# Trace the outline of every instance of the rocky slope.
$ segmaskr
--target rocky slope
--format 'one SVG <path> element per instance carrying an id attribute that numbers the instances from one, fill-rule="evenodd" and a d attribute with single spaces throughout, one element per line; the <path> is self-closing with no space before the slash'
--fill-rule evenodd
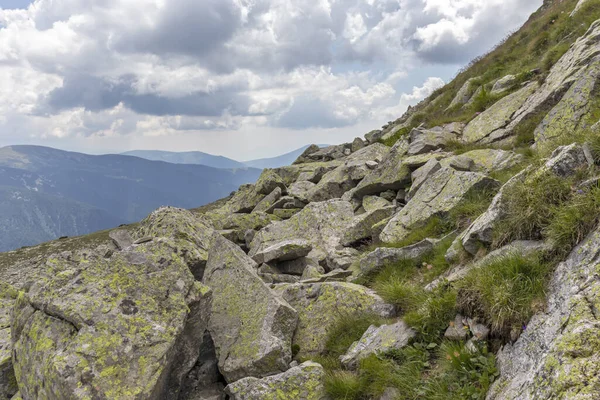
<path id="1" fill-rule="evenodd" d="M 79 238 L 71 238 L 0 255 L 0 395 L 14 399 L 494 399 L 592 399 L 600 397 L 597 307 L 600 242 L 600 144 L 596 65 L 600 59 L 600 23 L 598 19 L 544 72 L 485 79 L 460 75 L 468 84 L 452 83 L 397 120 L 350 143 L 322 148 L 311 146 L 291 166 L 265 170 L 255 185 L 245 185 L 228 198 L 197 210 L 160 207 L 138 224 Z M 559 23 L 580 26 L 579 13 L 600 18 L 600 11 L 594 2 L 547 2 L 517 36 L 561 10 Z M 433 125 L 432 109 L 452 120 L 460 114 L 466 118 Z M 496 94 L 480 112 L 476 106 L 488 88 Z"/>

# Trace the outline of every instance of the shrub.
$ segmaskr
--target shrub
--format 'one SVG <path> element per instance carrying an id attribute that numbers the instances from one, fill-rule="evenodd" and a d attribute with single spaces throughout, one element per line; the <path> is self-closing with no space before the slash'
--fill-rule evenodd
<path id="1" fill-rule="evenodd" d="M 492 331 L 507 338 L 512 329 L 520 329 L 530 318 L 544 299 L 546 283 L 552 266 L 537 255 L 526 257 L 519 253 L 515 253 L 494 259 L 485 265 L 470 272 L 458 285 L 458 306 L 468 315 L 480 315 L 490 322 Z"/>
<path id="2" fill-rule="evenodd" d="M 337 371 L 328 372 L 325 377 L 324 384 L 326 393 L 333 399 L 353 400 L 357 400 L 361 398 L 363 387 L 363 383 L 357 373 L 346 371 Z"/>

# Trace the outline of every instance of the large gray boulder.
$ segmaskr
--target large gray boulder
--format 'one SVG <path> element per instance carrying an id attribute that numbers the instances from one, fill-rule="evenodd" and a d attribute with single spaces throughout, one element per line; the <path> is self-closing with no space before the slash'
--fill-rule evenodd
<path id="1" fill-rule="evenodd" d="M 325 283 L 303 283 L 278 285 L 275 290 L 279 292 L 282 296 L 298 313 L 298 325 L 294 334 L 293 344 L 299 346 L 298 357 L 309 357 L 320 354 L 325 350 L 325 344 L 328 333 L 336 323 L 338 315 L 361 313 L 372 313 L 385 317 L 390 317 L 394 315 L 394 307 L 386 303 L 373 291 L 362 286 L 344 282 L 327 282 Z"/>
<path id="2" fill-rule="evenodd" d="M 437 241 L 430 239 L 425 239 L 415 244 L 400 248 L 388 248 L 384 247 L 378 248 L 362 257 L 359 263 L 357 272 L 361 275 L 365 275 L 378 270 L 384 266 L 396 263 L 403 260 L 417 260 L 421 258 L 426 254 L 432 251 Z"/>
<path id="3" fill-rule="evenodd" d="M 439 163 L 443 166 L 451 166 L 457 158 L 461 157 L 470 159 L 473 163 L 471 170 L 475 172 L 489 173 L 513 168 L 524 161 L 524 156 L 510 151 L 495 149 L 479 149 L 467 152 L 459 156 L 455 156 L 444 159 Z"/>
<path id="4" fill-rule="evenodd" d="M 265 194 L 259 193 L 254 185 L 246 184 L 248 185 L 242 185 L 232 197 L 222 208 L 217 211 L 218 213 L 226 215 L 230 213 L 250 213 L 265 196 Z"/>
<path id="5" fill-rule="evenodd" d="M 383 207 L 354 217 L 344 234 L 341 241 L 343 246 L 349 246 L 363 239 L 370 239 L 374 233 L 374 226 L 380 222 L 391 217 L 394 213 L 396 209 L 394 206 Z"/>
<path id="6" fill-rule="evenodd" d="M 267 377 L 260 379 L 250 377 L 242 379 L 227 386 L 225 390 L 232 400 L 265 400 L 269 399 L 286 400 L 326 400 L 327 398 L 324 387 L 325 371 L 321 365 L 310 361 L 308 361 L 280 374 Z"/>
<path id="7" fill-rule="evenodd" d="M 443 167 L 436 159 L 430 159 L 421 167 L 416 170 L 411 174 L 412 184 L 406 196 L 406 200 L 410 200 L 426 181 L 438 171 Z"/>
<path id="8" fill-rule="evenodd" d="M 196 281 L 183 260 L 176 256 L 176 246 L 167 239 L 161 238 L 113 254 L 110 258 L 87 252 L 72 253 L 66 252 L 50 257 L 39 266 L 39 276 L 27 293 L 18 297 L 12 315 L 13 362 L 16 379 L 23 399 L 51 398 L 56 399 L 96 398 L 177 399 L 182 380 L 197 360 L 210 311 L 211 290 Z"/>
<path id="9" fill-rule="evenodd" d="M 270 169 L 265 169 L 261 174 L 255 185 L 255 189 L 258 194 L 267 195 L 277 188 L 280 188 L 284 194 L 286 190 L 286 186 L 282 179 L 274 170 Z"/>
<path id="10" fill-rule="evenodd" d="M 289 196 L 296 198 L 305 203 L 308 203 L 316 186 L 316 184 L 309 181 L 297 181 L 290 185 L 288 192 Z"/>
<path id="11" fill-rule="evenodd" d="M 271 212 L 275 208 L 274 206 L 277 202 L 277 201 L 281 199 L 283 192 L 280 187 L 276 187 L 274 190 L 260 201 L 253 210 L 252 213 L 265 212 Z"/>
<path id="12" fill-rule="evenodd" d="M 469 143 L 477 142 L 490 143 L 505 138 L 506 134 L 503 130 L 511 121 L 513 115 L 539 87 L 538 82 L 533 82 L 523 88 L 503 98 L 479 115 L 466 126 L 463 135 L 463 140 Z"/>
<path id="13" fill-rule="evenodd" d="M 354 193 L 354 197 L 361 198 L 366 195 L 377 194 L 389 190 L 398 190 L 407 187 L 410 183 L 410 169 L 402 164 L 402 159 L 406 156 L 408 149 L 408 141 L 405 139 L 399 139 L 376 169 L 370 171 L 362 181 L 358 184 Z"/>
<path id="14" fill-rule="evenodd" d="M 0 398 L 9 398 L 16 394 L 18 390 L 14 373 L 12 359 L 11 326 L 11 314 L 18 294 L 16 290 L 7 284 L 0 282 Z"/>
<path id="15" fill-rule="evenodd" d="M 392 204 L 391 202 L 378 196 L 365 196 L 362 200 L 362 206 L 366 212 L 376 211 L 374 210 L 380 209 L 391 206 Z"/>
<path id="16" fill-rule="evenodd" d="M 448 109 L 461 105 L 467 104 L 472 97 L 479 86 L 476 84 L 477 78 L 469 78 L 463 85 L 459 90 L 449 106 Z"/>
<path id="17" fill-rule="evenodd" d="M 370 161 L 380 161 L 386 156 L 389 151 L 388 147 L 379 143 L 377 143 L 361 149 L 347 157 L 344 163 L 332 171 L 325 174 L 319 182 L 311 191 L 308 197 L 311 202 L 325 201 L 334 198 L 341 198 L 343 194 L 357 185 L 371 170 L 366 163 Z"/>
<path id="18" fill-rule="evenodd" d="M 311 144 L 311 145 L 307 147 L 299 157 L 295 160 L 293 164 L 297 164 L 308 163 L 314 160 L 308 158 L 308 156 L 320 150 L 319 146 L 315 144 Z"/>
<path id="19" fill-rule="evenodd" d="M 411 131 L 410 136 L 410 143 L 407 153 L 411 156 L 428 153 L 439 149 L 443 149 L 449 142 L 459 139 L 456 133 L 450 130 L 453 128 L 440 127 L 436 127 L 431 129 L 416 128 Z"/>
<path id="20" fill-rule="evenodd" d="M 264 228 L 256 234 L 251 244 L 249 253 L 251 257 L 278 243 L 290 240 L 305 239 L 314 247 L 308 256 L 323 263 L 328 254 L 341 246 L 340 241 L 347 228 L 351 223 L 354 216 L 352 203 L 336 199 L 325 202 L 311 203 L 288 220 L 274 223 Z"/>
<path id="21" fill-rule="evenodd" d="M 389 325 L 384 325 L 377 327 L 373 325 L 368 328 L 359 341 L 353 343 L 346 353 L 340 357 L 340 362 L 348 369 L 355 369 L 361 360 L 373 354 L 384 353 L 394 349 L 400 349 L 408 345 L 410 340 L 415 336 L 415 332 L 402 321 L 398 321 L 397 323 Z"/>
<path id="22" fill-rule="evenodd" d="M 491 95 L 497 95 L 502 93 L 510 89 L 515 85 L 517 81 L 517 77 L 513 75 L 507 75 L 500 79 L 495 82 L 490 92 Z"/>
<path id="23" fill-rule="evenodd" d="M 545 310 L 535 315 L 530 321 L 518 340 L 513 344 L 507 344 L 498 355 L 498 363 L 500 377 L 491 388 L 488 394 L 487 400 L 504 399 L 542 400 L 555 399 L 594 399 L 600 397 L 600 387 L 598 383 L 600 372 L 600 349 L 597 341 L 600 324 L 596 311 L 599 306 L 600 281 L 596 277 L 598 273 L 600 241 L 600 231 L 596 230 L 572 252 L 565 262 L 559 264 L 552 276 L 547 295 L 547 304 Z"/>
<path id="24" fill-rule="evenodd" d="M 212 312 L 210 318 L 209 327 L 215 346 L 221 372 L 229 383 L 249 376 L 262 377 L 284 371 L 288 368 L 291 359 L 291 340 L 296 324 L 297 314 L 289 305 L 269 289 L 256 273 L 257 264 L 234 244 L 215 234 L 204 276 L 204 283 L 214 290 Z"/>
<path id="25" fill-rule="evenodd" d="M 312 250 L 312 246 L 309 241 L 302 239 L 298 239 L 294 240 L 288 240 L 276 243 L 275 244 L 260 251 L 253 255 L 253 259 L 260 264 L 264 263 L 288 261 L 295 260 L 307 256 Z"/>
<path id="26" fill-rule="evenodd" d="M 456 171 L 450 168 L 442 168 L 429 178 L 426 185 L 422 186 L 404 208 L 398 212 L 381 233 L 380 238 L 384 243 L 392 243 L 400 241 L 406 237 L 412 229 L 421 226 L 434 216 L 442 216 L 450 212 L 464 200 L 470 194 L 479 191 L 494 190 L 499 186 L 498 182 L 480 173 Z"/>
<path id="27" fill-rule="evenodd" d="M 187 210 L 171 207 L 161 207 L 153 212 L 141 222 L 139 227 L 136 232 L 136 237 L 140 238 L 149 237 L 147 238 L 164 237 L 170 239 L 177 249 L 177 254 L 183 258 L 196 279 L 201 280 L 208 257 L 208 253 L 211 243 L 211 239 L 214 232 L 208 220 Z"/>

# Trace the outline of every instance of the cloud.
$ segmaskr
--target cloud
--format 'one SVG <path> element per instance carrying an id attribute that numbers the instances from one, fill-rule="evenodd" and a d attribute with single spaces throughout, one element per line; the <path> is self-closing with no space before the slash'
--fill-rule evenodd
<path id="1" fill-rule="evenodd" d="M 464 64 L 522 23 L 541 0 L 526 2 L 513 0 L 96 0 L 35 0 L 27 9 L 0 9 L 0 80 L 0 144 L 24 140 L 59 138 L 65 143 L 83 138 L 129 143 L 140 138 L 199 134 L 229 131 L 261 141 L 268 129 L 303 131 L 346 129 L 350 136 L 358 126 L 370 121 L 374 124 L 401 115 L 406 107 L 430 93 L 442 81 L 433 66 Z"/>

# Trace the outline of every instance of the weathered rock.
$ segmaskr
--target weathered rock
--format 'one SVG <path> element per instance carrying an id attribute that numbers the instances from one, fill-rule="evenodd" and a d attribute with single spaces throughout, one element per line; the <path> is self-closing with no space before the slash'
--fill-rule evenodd
<path id="1" fill-rule="evenodd" d="M 224 385 L 220 383 L 216 383 L 206 387 L 202 387 L 188 394 L 187 397 L 181 397 L 180 400 L 225 400 L 226 398 L 224 391 Z"/>
<path id="2" fill-rule="evenodd" d="M 343 161 L 334 160 L 327 162 L 311 162 L 304 164 L 300 164 L 276 168 L 272 169 L 281 177 L 288 188 L 293 182 L 306 180 L 317 183 L 325 173 L 337 168 Z"/>
<path id="3" fill-rule="evenodd" d="M 379 160 L 383 159 L 389 151 L 388 146 L 377 143 L 364 148 L 349 156 L 344 163 L 334 170 L 325 174 L 318 184 L 312 189 L 308 197 L 311 202 L 325 201 L 334 198 L 341 198 L 344 193 L 353 188 L 371 171 L 366 165 L 366 161 Z"/>
<path id="4" fill-rule="evenodd" d="M 434 159 L 430 159 L 421 167 L 415 171 L 411 174 L 412 184 L 406 198 L 410 200 L 426 181 L 438 171 L 443 167 L 438 161 Z"/>
<path id="5" fill-rule="evenodd" d="M 279 285 L 276 289 L 288 303 L 298 311 L 298 325 L 294 334 L 293 343 L 299 347 L 298 357 L 309 357 L 319 354 L 324 350 L 327 334 L 335 323 L 338 314 L 350 313 L 371 312 L 387 318 L 394 315 L 394 307 L 386 303 L 372 291 L 362 286 L 349 283 L 337 282 L 324 283 Z"/>
<path id="6" fill-rule="evenodd" d="M 258 193 L 255 186 L 249 184 L 247 185 L 242 185 L 229 201 L 220 209 L 219 208 L 218 213 L 226 215 L 232 213 L 250 213 L 266 195 Z"/>
<path id="7" fill-rule="evenodd" d="M 359 266 L 359 275 L 365 275 L 378 270 L 383 267 L 406 259 L 413 260 L 417 260 L 421 258 L 427 253 L 432 251 L 437 241 L 426 239 L 415 244 L 401 248 L 378 248 L 364 256 L 360 261 Z"/>
<path id="8" fill-rule="evenodd" d="M 192 273 L 197 280 L 201 281 L 208 256 L 208 250 L 211 244 L 211 239 L 214 231 L 207 221 L 201 217 L 189 211 L 172 207 L 163 207 L 154 211 L 141 222 L 136 234 L 137 237 L 161 237 L 170 238 L 171 242 L 176 246 L 178 255 L 184 259 Z"/>
<path id="9" fill-rule="evenodd" d="M 306 266 L 306 268 L 303 273 L 301 277 L 301 281 L 320 277 L 321 275 L 325 274 L 325 269 L 321 266 L 315 263 L 315 265 L 310 264 Z"/>
<path id="10" fill-rule="evenodd" d="M 212 313 L 210 317 L 209 327 L 215 346 L 221 372 L 229 383 L 250 376 L 261 377 L 286 370 L 291 360 L 291 338 L 295 327 L 297 316 L 295 311 L 284 301 L 267 287 L 256 274 L 256 264 L 234 244 L 221 237 L 215 236 L 206 268 L 203 282 L 214 290 Z"/>
<path id="11" fill-rule="evenodd" d="M 393 190 L 387 190 L 380 193 L 379 192 L 379 197 L 391 202 L 396 199 L 397 192 Z"/>
<path id="12" fill-rule="evenodd" d="M 251 378 L 245 378 L 228 385 L 225 390 L 232 400 L 266 400 L 270 399 L 285 400 L 325 400 L 327 398 L 323 384 L 325 376 L 325 371 L 321 365 L 310 361 L 308 361 L 298 366 L 294 367 L 283 373 L 261 379 Z"/>
<path id="13" fill-rule="evenodd" d="M 410 144 L 407 153 L 412 156 L 431 152 L 439 149 L 443 149 L 446 145 L 449 142 L 458 138 L 454 133 L 450 132 L 442 127 L 437 127 L 430 129 L 413 129 L 410 134 Z"/>
<path id="14" fill-rule="evenodd" d="M 401 392 L 397 389 L 392 387 L 387 387 L 379 399 L 380 400 L 396 400 L 401 396 Z"/>
<path id="15" fill-rule="evenodd" d="M 282 220 L 288 220 L 302 210 L 298 208 L 289 208 L 287 209 L 277 209 L 273 210 L 273 214 L 277 217 Z"/>
<path id="16" fill-rule="evenodd" d="M 391 202 L 378 196 L 365 196 L 362 200 L 362 205 L 367 213 L 373 211 L 387 207 L 391 206 Z"/>
<path id="17" fill-rule="evenodd" d="M 352 275 L 352 271 L 348 271 L 341 269 L 336 269 L 329 272 L 316 277 L 299 281 L 302 283 L 313 283 L 330 282 L 334 282 L 339 281 L 344 282 Z"/>
<path id="18" fill-rule="evenodd" d="M 470 318 L 467 321 L 470 331 L 475 341 L 486 341 L 490 333 L 490 329 L 486 326 Z"/>
<path id="19" fill-rule="evenodd" d="M 376 161 L 369 160 L 371 161 L 368 161 L 364 164 L 366 165 L 368 169 L 373 170 L 380 164 Z"/>
<path id="20" fill-rule="evenodd" d="M 13 359 L 15 375 L 24 399 L 45 398 L 67 399 L 78 398 L 120 398 L 177 399 L 182 380 L 197 360 L 202 339 L 198 332 L 204 332 L 210 311 L 211 289 L 197 282 L 182 259 L 176 256 L 176 247 L 167 239 L 162 238 L 115 254 L 108 260 L 97 254 L 64 253 L 49 258 L 40 265 L 40 275 L 27 294 L 19 297 L 13 311 L 12 324 Z"/>
<path id="21" fill-rule="evenodd" d="M 412 171 L 414 171 L 424 165 L 429 161 L 433 159 L 439 161 L 446 158 L 453 156 L 453 153 L 439 152 L 434 152 L 432 153 L 427 153 L 413 156 L 409 156 L 402 159 L 402 163 L 406 166 Z"/>
<path id="22" fill-rule="evenodd" d="M 261 174 L 255 185 L 255 189 L 257 193 L 264 195 L 269 195 L 272 191 L 279 187 L 284 194 L 287 189 L 285 184 L 282 179 L 274 170 L 270 169 L 265 169 Z"/>
<path id="23" fill-rule="evenodd" d="M 464 319 L 461 315 L 457 315 L 445 332 L 444 336 L 446 339 L 458 341 L 465 340 L 468 334 L 468 327 L 466 323 L 466 319 Z"/>
<path id="24" fill-rule="evenodd" d="M 463 140 L 470 143 L 479 141 L 489 143 L 504 138 L 507 134 L 494 134 L 507 126 L 510 122 L 513 114 L 525 103 L 529 96 L 535 92 L 539 86 L 536 81 L 517 91 L 503 98 L 479 115 L 466 126 L 463 135 Z"/>
<path id="25" fill-rule="evenodd" d="M 317 185 L 313 183 L 308 181 L 299 181 L 292 184 L 288 189 L 288 193 L 289 195 L 298 199 L 305 203 L 308 203 L 313 190 Z"/>
<path id="26" fill-rule="evenodd" d="M 276 267 L 279 272 L 283 274 L 286 274 L 302 276 L 306 268 L 310 266 L 318 267 L 318 263 L 314 260 L 310 258 L 305 257 L 301 257 L 293 260 L 285 261 L 277 263 Z"/>
<path id="27" fill-rule="evenodd" d="M 473 96 L 475 92 L 478 87 L 475 83 L 478 78 L 472 78 L 467 80 L 459 90 L 449 106 L 448 109 L 461 105 L 467 104 Z"/>
<path id="28" fill-rule="evenodd" d="M 127 230 L 123 229 L 114 230 L 109 232 L 109 236 L 112 240 L 113 243 L 118 250 L 122 250 L 132 245 L 134 241 L 130 234 Z"/>
<path id="29" fill-rule="evenodd" d="M 305 158 L 311 161 L 320 162 L 324 162 L 341 159 L 346 157 L 345 150 L 351 148 L 351 144 L 344 144 L 340 145 L 334 145 L 321 148 L 319 150 L 306 155 Z"/>
<path id="30" fill-rule="evenodd" d="M 498 363 L 500 378 L 493 384 L 488 395 L 488 400 L 516 398 L 526 400 L 573 399 L 596 399 L 600 393 L 599 385 L 600 369 L 600 352 L 597 339 L 600 325 L 596 311 L 600 306 L 600 282 L 597 278 L 599 264 L 600 232 L 598 228 L 572 252 L 565 262 L 559 264 L 552 276 L 547 293 L 547 305 L 544 311 L 535 315 L 515 343 L 505 345 L 498 355 Z"/>
<path id="31" fill-rule="evenodd" d="M 203 400 L 207 399 L 224 400 L 223 386 L 220 382 L 221 377 L 218 368 L 218 361 L 216 357 L 214 344 L 209 332 L 205 331 L 203 335 L 203 340 L 200 349 L 198 360 L 183 382 L 179 399 L 184 400 Z"/>
<path id="32" fill-rule="evenodd" d="M 375 194 L 388 190 L 397 190 L 407 187 L 410 183 L 410 170 L 402 164 L 402 158 L 406 155 L 408 148 L 408 141 L 402 138 L 393 146 L 387 155 L 375 170 L 371 170 L 366 176 L 358 185 L 354 193 L 355 197 L 360 198 L 366 195 Z"/>
<path id="33" fill-rule="evenodd" d="M 319 146 L 315 144 L 312 144 L 304 150 L 304 152 L 295 160 L 293 164 L 297 164 L 308 163 L 312 161 L 312 160 L 308 158 L 308 156 L 315 153 L 320 150 Z"/>
<path id="34" fill-rule="evenodd" d="M 453 157 L 442 160 L 442 165 L 446 167 L 446 166 L 454 169 L 460 171 L 472 171 L 475 169 L 475 165 L 474 160 L 469 157 L 465 155 L 458 155 Z"/>
<path id="35" fill-rule="evenodd" d="M 366 134 L 365 135 L 365 139 L 369 144 L 373 144 L 377 142 L 383 137 L 384 133 L 384 131 L 380 130 L 373 130 Z"/>
<path id="36" fill-rule="evenodd" d="M 232 214 L 226 217 L 222 223 L 222 229 L 237 229 L 245 231 L 249 229 L 257 230 L 279 220 L 278 218 L 272 215 L 261 212 L 257 212 L 249 214 Z"/>
<path id="37" fill-rule="evenodd" d="M 550 159 L 545 164 L 545 169 L 549 170 L 558 176 L 562 177 L 566 177 L 574 175 L 578 171 L 585 168 L 591 167 L 594 164 L 586 156 L 584 146 L 574 143 L 570 145 L 558 147 L 552 154 Z"/>
<path id="38" fill-rule="evenodd" d="M 353 153 L 363 148 L 367 145 L 360 137 L 356 137 L 352 143 L 352 147 L 351 149 Z"/>
<path id="39" fill-rule="evenodd" d="M 455 162 L 454 160 L 459 157 L 464 157 L 472 160 L 473 166 L 469 170 L 477 172 L 487 173 L 509 169 L 514 167 L 524 161 L 524 157 L 522 155 L 509 151 L 494 149 L 480 149 L 467 152 L 462 155 L 448 158 L 441 161 L 441 166 L 450 166 Z"/>
<path id="40" fill-rule="evenodd" d="M 281 199 L 283 193 L 281 187 L 276 187 L 273 191 L 261 200 L 253 210 L 252 213 L 266 212 L 272 212 L 277 201 Z"/>
<path id="41" fill-rule="evenodd" d="M 6 284 L 0 282 L 0 398 L 9 398 L 17 393 L 18 389 L 13 369 L 12 354 L 11 331 L 11 314 L 18 294 L 17 290 Z"/>
<path id="42" fill-rule="evenodd" d="M 368 328 L 359 341 L 353 343 L 346 353 L 340 357 L 340 361 L 347 369 L 355 369 L 358 365 L 359 361 L 373 354 L 383 353 L 395 349 L 400 349 L 408 345 L 409 341 L 415 336 L 415 332 L 405 324 L 403 320 L 391 325 L 384 325 L 377 327 L 373 325 Z"/>
<path id="43" fill-rule="evenodd" d="M 354 214 L 352 204 L 338 199 L 325 202 L 311 203 L 301 211 L 286 221 L 273 223 L 257 233 L 251 245 L 249 255 L 252 256 L 275 244 L 288 240 L 305 239 L 314 247 L 308 256 L 320 262 L 324 261 L 329 253 L 335 250 L 340 244 L 340 240 L 353 218 Z"/>
<path id="44" fill-rule="evenodd" d="M 301 239 L 296 239 L 294 240 L 288 240 L 279 242 L 253 254 L 252 258 L 258 263 L 280 262 L 298 259 L 307 256 L 312 250 L 312 246 L 309 241 Z"/>
<path id="45" fill-rule="evenodd" d="M 516 84 L 517 80 L 516 76 L 512 75 L 508 75 L 496 81 L 493 86 L 491 91 L 490 92 L 491 95 L 496 95 L 505 92 L 505 91 L 510 89 Z"/>
<path id="46" fill-rule="evenodd" d="M 348 226 L 342 238 L 341 242 L 343 246 L 349 246 L 361 240 L 373 237 L 373 226 L 385 219 L 389 218 L 395 213 L 395 207 L 391 206 L 379 209 L 354 217 L 352 221 Z"/>
<path id="47" fill-rule="evenodd" d="M 380 238 L 384 243 L 392 243 L 404 239 L 412 229 L 426 223 L 431 217 L 448 213 L 458 205 L 465 197 L 474 192 L 494 189 L 499 186 L 499 182 L 479 173 L 458 171 L 448 168 L 442 168 L 429 178 L 426 185 L 422 186 L 404 208 L 398 212 L 381 233 Z"/>
<path id="48" fill-rule="evenodd" d="M 330 271 L 338 269 L 347 270 L 352 264 L 358 260 L 360 256 L 360 252 L 358 250 L 351 248 L 343 248 L 341 249 L 337 249 L 332 252 L 327 256 L 326 263 L 327 269 Z"/>

